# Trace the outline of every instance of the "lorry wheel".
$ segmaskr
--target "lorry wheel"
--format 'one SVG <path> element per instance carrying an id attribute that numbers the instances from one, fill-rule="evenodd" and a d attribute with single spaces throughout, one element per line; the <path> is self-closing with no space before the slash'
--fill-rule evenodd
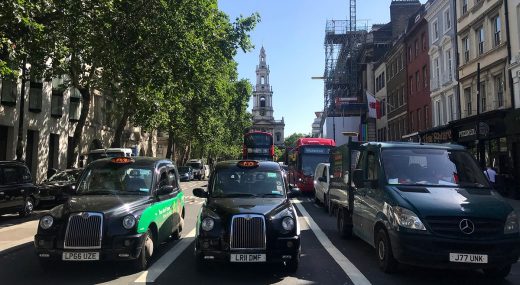
<path id="1" fill-rule="evenodd" d="M 379 266 L 383 272 L 388 273 L 392 273 L 397 271 L 398 265 L 398 261 L 394 258 L 389 238 L 385 230 L 384 229 L 380 229 L 377 234 L 375 245 L 376 245 L 376 250 Z"/>
<path id="2" fill-rule="evenodd" d="M 352 225 L 348 224 L 347 218 L 347 214 L 348 215 L 344 209 L 338 209 L 337 227 L 341 237 L 343 238 L 347 238 L 352 236 Z"/>
<path id="3" fill-rule="evenodd" d="M 485 276 L 492 279 L 502 279 L 506 277 L 510 273 L 511 269 L 511 265 L 506 265 L 508 266 L 492 268 L 483 269 Z"/>

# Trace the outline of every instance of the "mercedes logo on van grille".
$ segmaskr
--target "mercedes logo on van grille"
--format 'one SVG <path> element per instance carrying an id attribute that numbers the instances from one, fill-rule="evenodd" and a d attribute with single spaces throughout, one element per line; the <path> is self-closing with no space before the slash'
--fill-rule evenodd
<path id="1" fill-rule="evenodd" d="M 83 212 L 82 214 L 81 212 L 81 217 L 84 219 L 88 219 L 89 217 L 89 213 L 87 212 Z"/>
<path id="2" fill-rule="evenodd" d="M 473 233 L 475 229 L 475 226 L 473 222 L 468 219 L 462 219 L 459 224 L 459 227 L 461 231 L 465 234 L 469 235 Z"/>

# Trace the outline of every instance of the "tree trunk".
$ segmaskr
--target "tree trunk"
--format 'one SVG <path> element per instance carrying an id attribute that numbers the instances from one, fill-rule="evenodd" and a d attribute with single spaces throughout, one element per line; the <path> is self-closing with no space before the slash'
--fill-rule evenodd
<path id="1" fill-rule="evenodd" d="M 118 148 L 122 147 L 122 136 L 125 128 L 128 122 L 128 120 L 130 116 L 130 111 L 128 107 L 123 109 L 124 110 L 122 118 L 120 119 L 115 131 L 114 137 L 114 141 L 112 142 L 111 147 Z"/>
<path id="2" fill-rule="evenodd" d="M 23 161 L 23 127 L 24 123 L 25 105 L 25 96 L 26 74 L 26 62 L 27 61 L 23 60 L 22 67 L 22 80 L 20 102 L 19 119 L 17 139 L 16 152 L 16 160 L 19 161 Z M 16 80 L 13 80 L 14 84 L 16 84 Z M 31 159 L 33 158 L 28 158 Z"/>
<path id="3" fill-rule="evenodd" d="M 82 97 L 82 104 L 80 116 L 79 120 L 74 131 L 73 140 L 72 139 L 73 159 L 67 162 L 67 168 L 72 168 L 76 166 L 76 163 L 80 154 L 79 146 L 81 145 L 83 133 L 83 129 L 85 125 L 90 109 L 90 103 L 91 99 L 90 88 L 89 86 L 81 88 L 76 88 L 79 90 Z"/>
<path id="4" fill-rule="evenodd" d="M 172 159 L 172 153 L 174 141 L 173 134 L 173 130 L 171 127 L 168 132 L 168 144 L 167 148 L 166 157 L 168 159 Z"/>

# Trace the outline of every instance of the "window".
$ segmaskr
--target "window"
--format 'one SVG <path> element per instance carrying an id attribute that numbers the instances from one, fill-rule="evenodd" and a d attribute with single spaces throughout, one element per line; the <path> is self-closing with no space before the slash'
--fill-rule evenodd
<path id="1" fill-rule="evenodd" d="M 418 40 L 415 40 L 415 44 L 414 42 L 415 48 L 415 57 L 417 57 L 419 53 L 419 47 Z"/>
<path id="2" fill-rule="evenodd" d="M 422 129 L 423 123 L 424 125 L 422 118 L 422 109 L 417 109 L 417 125 L 418 129 Z"/>
<path id="3" fill-rule="evenodd" d="M 378 180 L 378 161 L 376 156 L 375 153 L 371 152 L 368 152 L 367 161 L 367 170 L 368 180 Z"/>
<path id="4" fill-rule="evenodd" d="M 439 59 L 438 57 L 434 59 L 435 76 L 436 88 L 439 88 L 440 86 L 440 66 Z"/>
<path id="5" fill-rule="evenodd" d="M 452 79 L 452 62 L 451 49 L 450 49 L 445 52 L 446 64 L 446 70 L 448 78 L 448 81 Z"/>
<path id="6" fill-rule="evenodd" d="M 404 69 L 404 53 L 401 53 L 400 56 L 400 70 Z"/>
<path id="7" fill-rule="evenodd" d="M 409 47 L 408 57 L 408 61 L 411 62 L 413 57 L 412 47 Z"/>
<path id="8" fill-rule="evenodd" d="M 420 80 L 419 78 L 420 74 L 419 76 L 419 71 L 416 71 L 415 76 L 415 83 L 416 91 L 419 91 L 420 89 L 420 82 L 419 84 Z"/>
<path id="9" fill-rule="evenodd" d="M 486 107 L 487 102 L 486 93 L 486 86 L 485 82 L 481 82 L 480 85 L 480 90 L 481 108 L 481 112 L 486 112 L 487 110 L 487 105 Z"/>
<path id="10" fill-rule="evenodd" d="M 462 13 L 463 15 L 467 13 L 468 11 L 468 1 L 466 0 L 462 0 Z"/>
<path id="11" fill-rule="evenodd" d="M 435 120 L 435 126 L 440 126 L 442 124 L 441 113 L 441 101 L 439 100 L 438 99 L 435 103 L 435 113 L 436 111 Z"/>
<path id="12" fill-rule="evenodd" d="M 464 89 L 464 96 L 466 103 L 466 110 L 467 116 L 471 116 L 472 114 L 472 100 L 471 91 L 471 87 L 468 87 Z"/>
<path id="13" fill-rule="evenodd" d="M 63 95 L 62 91 L 57 90 L 53 90 L 52 92 L 51 105 L 51 116 L 54 117 L 58 118 L 62 116 L 63 110 Z"/>
<path id="14" fill-rule="evenodd" d="M 426 129 L 428 127 L 430 120 L 429 115 L 428 106 L 424 106 L 424 128 Z"/>
<path id="15" fill-rule="evenodd" d="M 493 44 L 494 46 L 495 47 L 501 44 L 501 25 L 500 18 L 501 17 L 497 16 L 493 18 L 494 40 Z"/>
<path id="16" fill-rule="evenodd" d="M 480 55 L 484 53 L 485 34 L 484 30 L 484 26 L 480 26 L 476 31 L 476 35 L 478 43 L 478 55 Z"/>
<path id="17" fill-rule="evenodd" d="M 17 93 L 17 85 L 15 80 L 5 78 L 3 79 L 2 80 L 1 101 L 2 104 L 10 106 L 14 106 L 16 105 Z"/>
<path id="18" fill-rule="evenodd" d="M 41 80 L 32 79 L 30 83 L 29 98 L 29 110 L 33 112 L 41 112 L 42 106 L 42 90 L 43 84 Z"/>
<path id="19" fill-rule="evenodd" d="M 468 37 L 467 36 L 463 38 L 462 41 L 464 56 L 464 63 L 467 63 L 469 60 L 469 54 L 470 46 Z"/>
<path id="20" fill-rule="evenodd" d="M 428 88 L 428 81 L 429 79 L 428 74 L 427 67 L 425 64 L 422 69 L 423 79 L 423 88 L 426 89 Z"/>
<path id="21" fill-rule="evenodd" d="M 495 76 L 494 83 L 495 81 L 495 89 L 497 93 L 497 107 L 499 108 L 504 106 L 504 83 L 502 75 L 497 75 L 499 76 Z"/>
<path id="22" fill-rule="evenodd" d="M 436 19 L 432 24 L 432 29 L 433 41 L 437 40 L 439 37 L 438 21 Z"/>
<path id="23" fill-rule="evenodd" d="M 382 88 L 386 87 L 385 86 L 385 72 L 383 72 L 382 75 Z"/>
<path id="24" fill-rule="evenodd" d="M 69 102 L 70 100 L 69 107 L 69 121 L 79 121 L 80 116 L 81 100 L 81 96 L 80 92 L 76 88 L 72 88 L 70 92 L 71 92 Z"/>
<path id="25" fill-rule="evenodd" d="M 262 108 L 266 107 L 266 98 L 262 96 L 261 98 L 260 96 L 260 107 Z"/>
<path id="26" fill-rule="evenodd" d="M 454 97 L 453 95 L 449 95 L 447 98 L 447 105 L 448 103 L 447 110 L 447 122 L 453 121 L 452 120 L 452 119 L 454 111 Z"/>
<path id="27" fill-rule="evenodd" d="M 381 115 L 384 116 L 386 115 L 386 99 L 383 99 L 381 102 L 380 109 L 381 107 Z"/>
<path id="28" fill-rule="evenodd" d="M 450 13 L 449 9 L 446 9 L 444 13 L 444 19 L 445 27 L 445 31 L 448 31 L 451 27 L 451 20 Z"/>
<path id="29" fill-rule="evenodd" d="M 263 84 L 261 85 L 265 84 L 265 77 L 263 76 L 261 76 L 260 80 L 260 84 Z"/>

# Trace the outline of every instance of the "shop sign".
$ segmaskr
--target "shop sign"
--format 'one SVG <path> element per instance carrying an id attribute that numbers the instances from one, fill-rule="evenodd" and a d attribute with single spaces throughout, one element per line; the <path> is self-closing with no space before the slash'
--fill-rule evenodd
<path id="1" fill-rule="evenodd" d="M 452 141 L 452 132 L 449 128 L 448 130 L 438 131 L 422 135 L 422 142 L 427 143 L 433 143 L 448 142 Z"/>

